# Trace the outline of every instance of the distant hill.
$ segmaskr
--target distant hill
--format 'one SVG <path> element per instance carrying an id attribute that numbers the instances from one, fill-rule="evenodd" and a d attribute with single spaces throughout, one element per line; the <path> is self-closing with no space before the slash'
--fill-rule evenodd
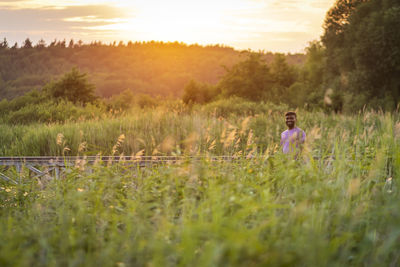
<path id="1" fill-rule="evenodd" d="M 41 88 L 48 82 L 57 78 L 75 66 L 83 72 L 88 73 L 89 80 L 96 85 L 97 93 L 103 97 L 109 97 L 128 89 L 135 93 L 176 97 L 181 96 L 184 86 L 192 79 L 202 82 L 215 84 L 226 71 L 223 66 L 230 67 L 240 61 L 245 59 L 249 51 L 237 51 L 232 48 L 218 45 L 212 46 L 188 45 L 182 43 L 144 42 L 105 45 L 98 42 L 87 44 L 78 44 L 70 43 L 67 47 L 65 42 L 54 42 L 48 46 L 41 44 L 31 47 L 14 48 L 0 47 L 0 99 L 5 98 L 10 99 L 33 89 Z M 286 55 L 288 64 L 302 65 L 306 59 L 304 54 L 290 54 Z M 274 58 L 274 53 L 263 53 L 263 57 L 269 64 Z"/>

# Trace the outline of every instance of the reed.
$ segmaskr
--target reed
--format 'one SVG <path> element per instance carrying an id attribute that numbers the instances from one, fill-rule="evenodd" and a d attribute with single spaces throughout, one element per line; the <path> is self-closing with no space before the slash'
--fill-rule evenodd
<path id="1" fill-rule="evenodd" d="M 0 181 L 0 265 L 5 266 L 177 266 L 263 266 L 267 265 L 342 266 L 352 265 L 391 266 L 399 265 L 399 237 L 400 201 L 397 186 L 400 169 L 399 115 L 377 112 L 364 112 L 354 115 L 336 115 L 298 110 L 299 126 L 307 132 L 307 140 L 301 157 L 296 161 L 279 153 L 279 136 L 284 127 L 281 111 L 216 117 L 204 110 L 195 110 L 190 113 L 166 112 L 158 109 L 137 114 L 128 114 L 122 117 L 53 125 L 1 127 L 1 155 L 107 154 L 147 154 L 234 155 L 243 156 L 239 161 L 217 163 L 206 160 L 134 170 L 120 165 L 95 167 L 91 173 L 83 172 L 78 168 L 70 170 L 62 179 L 44 182 L 26 179 L 17 186 Z"/>

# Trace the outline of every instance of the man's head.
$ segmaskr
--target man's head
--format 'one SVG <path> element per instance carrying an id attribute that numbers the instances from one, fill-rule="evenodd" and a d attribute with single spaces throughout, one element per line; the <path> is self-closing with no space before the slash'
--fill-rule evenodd
<path id="1" fill-rule="evenodd" d="M 292 111 L 290 111 L 285 114 L 285 119 L 286 125 L 287 125 L 289 129 L 293 129 L 295 127 L 297 119 L 296 113 Z"/>

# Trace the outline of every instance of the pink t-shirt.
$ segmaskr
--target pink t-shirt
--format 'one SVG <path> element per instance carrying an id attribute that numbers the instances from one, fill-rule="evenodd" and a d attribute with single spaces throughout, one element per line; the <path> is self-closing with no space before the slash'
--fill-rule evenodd
<path id="1" fill-rule="evenodd" d="M 301 129 L 297 127 L 294 128 L 290 130 L 285 130 L 281 135 L 281 141 L 282 149 L 283 153 L 287 153 L 292 152 L 301 144 L 305 142 L 306 135 L 304 131 Z"/>

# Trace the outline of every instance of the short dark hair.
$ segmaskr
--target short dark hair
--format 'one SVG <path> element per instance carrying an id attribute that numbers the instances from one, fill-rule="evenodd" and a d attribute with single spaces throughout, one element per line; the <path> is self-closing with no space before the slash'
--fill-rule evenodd
<path id="1" fill-rule="evenodd" d="M 285 117 L 291 115 L 293 115 L 297 118 L 296 112 L 292 111 L 288 111 L 287 113 L 286 111 Z"/>

